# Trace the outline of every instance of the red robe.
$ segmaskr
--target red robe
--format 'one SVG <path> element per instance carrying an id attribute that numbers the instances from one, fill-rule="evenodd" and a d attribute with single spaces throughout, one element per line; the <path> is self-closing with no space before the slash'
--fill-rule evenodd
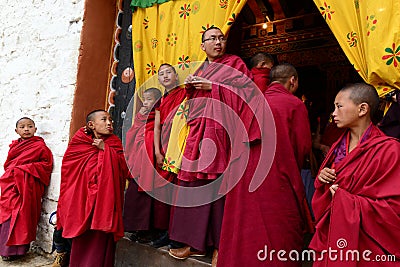
<path id="1" fill-rule="evenodd" d="M 57 211 L 57 216 L 58 220 L 57 227 L 63 230 L 63 237 L 68 238 L 73 238 L 82 234 L 89 229 L 101 231 L 113 234 L 115 242 L 124 235 L 122 219 L 123 196 L 125 183 L 125 179 L 130 175 L 124 157 L 122 144 L 119 138 L 115 135 L 111 135 L 104 138 L 105 147 L 102 151 L 92 144 L 93 138 L 80 129 L 73 137 L 68 146 L 63 158 L 61 170 L 61 177 L 60 194 Z"/>
<path id="2" fill-rule="evenodd" d="M 252 81 L 252 75 L 242 60 L 238 57 L 233 55 L 226 54 L 211 63 L 206 62 L 201 66 L 195 74 L 213 82 L 211 91 L 201 90 L 196 90 L 191 87 L 187 88 L 189 109 L 187 122 L 190 127 L 190 131 L 186 140 L 186 145 L 181 169 L 177 179 L 190 182 L 199 179 L 204 179 L 211 180 L 215 179 L 226 170 L 230 162 L 235 156 L 235 151 L 231 152 L 231 140 L 252 141 L 259 137 L 258 125 L 255 121 L 254 116 L 248 105 L 248 104 L 257 93 L 254 89 L 255 87 Z M 235 128 L 238 126 L 243 126 L 243 128 Z M 247 136 L 245 133 L 251 133 Z M 205 143 L 202 141 L 208 139 Z"/>
<path id="3" fill-rule="evenodd" d="M 304 188 L 300 174 L 300 169 L 304 159 L 309 154 L 311 147 L 311 136 L 306 108 L 302 102 L 281 85 L 274 83 L 265 91 L 265 97 L 271 109 L 276 130 L 268 126 L 272 119 L 268 116 L 270 112 L 266 111 L 260 122 L 263 133 L 263 137 L 260 143 L 253 143 L 250 148 L 250 155 L 245 173 L 234 188 L 226 195 L 218 262 L 218 267 L 249 266 L 269 266 L 273 267 L 286 266 L 301 266 L 301 262 L 279 261 L 275 254 L 271 261 L 269 255 L 264 259 L 266 246 L 267 253 L 273 250 L 301 250 L 303 243 L 303 235 L 307 223 L 310 223 L 306 202 Z M 273 149 L 267 148 L 267 153 L 261 145 L 268 146 L 275 135 L 276 139 L 276 148 L 270 171 L 265 160 L 260 160 L 261 155 L 266 153 L 273 154 Z M 255 191 L 251 192 L 252 181 L 261 179 L 262 182 Z M 261 164 L 260 168 L 255 172 L 258 164 Z"/>
<path id="4" fill-rule="evenodd" d="M 153 228 L 160 229 L 168 229 L 169 219 L 169 214 L 170 206 L 160 202 L 146 192 L 151 192 L 151 194 L 161 194 L 168 189 L 164 187 L 167 183 L 166 179 L 155 175 L 156 171 L 154 153 L 154 126 L 155 112 L 153 111 L 148 114 L 143 115 L 138 112 L 135 118 L 134 124 L 129 130 L 126 135 L 125 156 L 132 176 L 136 180 L 130 179 L 128 188 L 125 193 L 125 205 L 123 215 L 125 231 L 149 230 Z M 156 168 L 161 175 L 166 174 L 166 178 L 169 173 Z"/>
<path id="5" fill-rule="evenodd" d="M 5 173 L 1 176 L 0 181 L 1 194 L 0 201 L 0 225 L 11 218 L 9 238 L 8 238 L 7 246 L 28 244 L 32 241 L 36 239 L 36 229 L 40 218 L 41 210 L 41 199 L 43 195 L 45 187 L 49 185 L 50 177 L 53 167 L 53 158 L 51 152 L 41 137 L 34 136 L 25 140 L 16 140 L 11 143 L 7 159 L 4 165 Z"/>
<path id="6" fill-rule="evenodd" d="M 253 73 L 253 78 L 254 82 L 263 93 L 264 93 L 270 83 L 269 77 L 270 73 L 270 69 L 268 68 L 257 68 L 255 67 L 251 69 L 252 75 Z"/>
<path id="7" fill-rule="evenodd" d="M 316 179 L 315 184 L 316 189 L 312 203 L 316 220 L 316 231 L 309 247 L 318 252 L 329 249 L 342 251 L 344 256 L 348 250 L 358 250 L 360 257 L 360 262 L 339 260 L 329 261 L 327 256 L 322 260 L 316 261 L 313 266 L 400 266 L 399 260 L 400 256 L 399 244 L 400 236 L 400 144 L 398 140 L 384 135 L 377 127 L 371 125 L 370 130 L 365 140 L 359 144 L 335 166 L 336 178 L 335 184 L 340 185 L 333 197 L 329 189 L 330 184 L 325 184 Z M 320 169 L 327 167 L 331 168 L 331 163 L 335 158 L 334 152 L 342 140 L 343 136 L 332 146 Z M 397 262 L 374 262 L 376 255 L 382 256 L 390 254 L 397 256 Z M 366 262 L 361 253 L 368 250 L 373 253 L 368 255 L 372 262 Z"/>
<path id="8" fill-rule="evenodd" d="M 171 91 L 167 94 L 162 97 L 160 106 L 156 109 L 160 111 L 161 136 L 162 151 L 166 151 L 170 135 L 173 119 L 179 106 L 186 97 L 186 89 L 178 87 Z"/>
<path id="9" fill-rule="evenodd" d="M 137 179 L 140 191 L 151 191 L 155 185 L 154 184 L 155 171 L 154 166 L 154 126 L 155 112 L 153 111 L 145 115 L 138 113 L 136 114 L 134 124 L 128 131 L 126 135 L 125 155 L 128 166 L 131 172 L 132 177 Z"/>

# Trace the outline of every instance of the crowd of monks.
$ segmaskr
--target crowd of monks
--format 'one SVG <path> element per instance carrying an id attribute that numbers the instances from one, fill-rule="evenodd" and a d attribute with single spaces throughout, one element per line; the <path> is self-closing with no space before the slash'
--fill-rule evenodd
<path id="1" fill-rule="evenodd" d="M 326 149 L 326 155 L 316 175 L 312 203 L 308 202 L 301 172 L 310 156 L 313 142 L 306 105 L 294 95 L 298 87 L 298 73 L 292 65 L 284 63 L 273 66 L 273 59 L 264 53 L 252 57 L 250 70 L 241 58 L 225 53 L 227 39 L 219 28 L 212 27 L 203 32 L 201 47 L 207 58 L 194 73 L 186 76 L 182 85 L 175 67 L 165 63 L 158 69 L 158 80 L 165 89 L 163 93 L 157 88 L 146 88 L 141 95 L 142 103 L 126 136 L 124 145 L 113 133 L 113 122 L 109 113 L 103 110 L 94 110 L 86 117 L 86 126 L 77 131 L 70 142 L 62 160 L 60 193 L 57 211 L 57 230 L 63 238 L 71 241 L 72 247 L 66 262 L 59 261 L 52 266 L 114 266 L 116 242 L 126 234 L 132 241 L 147 242 L 154 247 L 168 246 L 170 256 L 180 261 L 192 256 L 212 255 L 212 266 L 227 267 L 238 266 L 301 266 L 303 261 L 313 261 L 314 266 L 376 266 L 377 258 L 382 259 L 378 266 L 400 266 L 398 243 L 400 239 L 400 197 L 399 170 L 400 142 L 388 132 L 394 129 L 387 116 L 380 123 L 381 130 L 373 123 L 379 104 L 379 98 L 374 87 L 363 83 L 351 84 L 341 89 L 334 100 L 333 123 L 342 131 Z M 33 136 L 36 130 L 33 120 L 24 117 L 17 122 L 16 131 L 21 137 L 12 143 L 5 167 L 6 172 L 0 179 L 0 254 L 4 260 L 13 260 L 26 253 L 30 242 L 35 239 L 44 187 L 48 185 L 53 165 L 51 153 L 40 137 Z M 313 236 L 310 243 L 303 241 L 307 232 Z M 390 112 L 396 113 L 397 94 Z M 304 258 L 304 250 L 308 253 L 311 258 Z"/>

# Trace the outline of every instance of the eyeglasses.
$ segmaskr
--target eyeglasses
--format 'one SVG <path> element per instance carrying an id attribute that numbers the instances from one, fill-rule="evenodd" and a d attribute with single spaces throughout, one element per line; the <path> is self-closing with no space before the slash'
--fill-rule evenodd
<path id="1" fill-rule="evenodd" d="M 204 39 L 203 42 L 210 41 L 213 43 L 217 42 L 218 39 L 221 43 L 225 43 L 227 40 L 224 36 L 214 37 L 214 36 L 207 39 Z"/>

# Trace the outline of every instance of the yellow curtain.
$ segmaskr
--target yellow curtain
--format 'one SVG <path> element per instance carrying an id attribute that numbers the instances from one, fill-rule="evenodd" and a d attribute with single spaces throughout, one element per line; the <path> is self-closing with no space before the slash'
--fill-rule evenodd
<path id="1" fill-rule="evenodd" d="M 151 86 L 159 88 L 163 90 L 158 83 L 156 73 L 160 64 L 167 63 L 176 66 L 182 83 L 186 75 L 193 72 L 197 65 L 196 61 L 203 61 L 205 58 L 205 54 L 200 48 L 202 33 L 211 26 L 219 27 L 226 34 L 247 0 L 221 0 L 217 1 L 203 0 L 187 1 L 189 0 L 175 0 L 160 4 L 156 4 L 151 7 L 145 8 L 135 8 L 132 19 L 132 39 L 136 84 L 136 91 L 140 98 L 142 90 Z"/>
<path id="2" fill-rule="evenodd" d="M 395 89 L 400 89 L 400 0 L 379 0 L 375 1 L 369 0 L 313 0 L 338 41 L 341 47 L 351 63 L 366 83 L 373 85 L 377 90 L 379 95 L 382 96 Z"/>

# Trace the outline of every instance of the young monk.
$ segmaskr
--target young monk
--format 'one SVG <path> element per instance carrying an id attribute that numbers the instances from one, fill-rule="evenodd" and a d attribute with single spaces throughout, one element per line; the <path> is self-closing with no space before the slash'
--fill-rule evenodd
<path id="1" fill-rule="evenodd" d="M 115 247 L 116 241 L 123 237 L 124 233 L 122 218 L 123 198 L 125 179 L 129 177 L 129 173 L 124 157 L 122 144 L 119 138 L 113 134 L 113 124 L 110 114 L 103 110 L 94 110 L 87 115 L 86 122 L 87 132 L 82 128 L 73 136 L 64 155 L 61 170 L 61 179 L 60 194 L 57 211 L 57 229 L 63 229 L 63 238 L 72 238 L 72 247 L 69 267 L 82 266 L 114 266 Z"/>
<path id="2" fill-rule="evenodd" d="M 36 239 L 36 231 L 41 212 L 41 199 L 43 195 L 45 187 L 49 185 L 50 177 L 53 167 L 53 159 L 52 154 L 42 138 L 34 135 L 37 129 L 33 120 L 27 117 L 23 117 L 17 121 L 15 132 L 21 137 L 17 140 L 15 140 L 11 143 L 7 159 L 4 165 L 5 172 L 0 179 L 0 254 L 5 261 L 14 260 L 23 255 L 29 250 L 30 242 Z"/>
<path id="3" fill-rule="evenodd" d="M 252 57 L 250 61 L 251 69 L 251 73 L 253 74 L 253 78 L 254 82 L 262 92 L 266 92 L 265 91 L 270 83 L 270 77 L 269 79 L 271 69 L 274 65 L 274 61 L 273 57 L 269 54 L 265 53 L 257 53 Z"/>
<path id="4" fill-rule="evenodd" d="M 371 122 L 379 102 L 378 94 L 373 87 L 364 83 L 347 85 L 336 96 L 333 118 L 338 127 L 347 129 L 341 137 L 331 147 L 321 167 L 315 183 L 316 191 L 314 195 L 312 204 L 316 220 L 316 232 L 309 246 L 316 251 L 318 256 L 313 266 L 399 266 L 400 253 L 399 249 L 400 229 L 400 144 L 398 140 L 387 136 L 383 133 Z M 337 251 L 336 255 L 347 255 L 354 252 L 358 253 L 359 259 L 351 257 L 343 257 L 339 260 L 331 257 L 326 253 L 329 249 Z M 389 261 L 376 263 L 376 259 L 390 255 L 395 255 L 397 262 Z"/>
<path id="5" fill-rule="evenodd" d="M 155 107 L 159 105 L 159 100 L 161 97 L 161 91 L 156 88 L 147 88 L 143 94 L 143 105 L 135 117 L 134 124 L 127 133 L 125 151 L 128 166 L 134 179 L 130 179 L 128 188 L 125 195 L 125 205 L 123 214 L 125 231 L 134 233 L 130 237 L 132 241 L 147 242 L 151 240 L 153 230 L 158 231 L 165 231 L 168 229 L 169 213 L 169 208 L 166 208 L 164 204 L 159 202 L 151 197 L 148 193 L 152 192 L 162 184 L 156 184 L 155 175 L 154 140 Z M 156 240 L 159 237 L 155 235 Z"/>

